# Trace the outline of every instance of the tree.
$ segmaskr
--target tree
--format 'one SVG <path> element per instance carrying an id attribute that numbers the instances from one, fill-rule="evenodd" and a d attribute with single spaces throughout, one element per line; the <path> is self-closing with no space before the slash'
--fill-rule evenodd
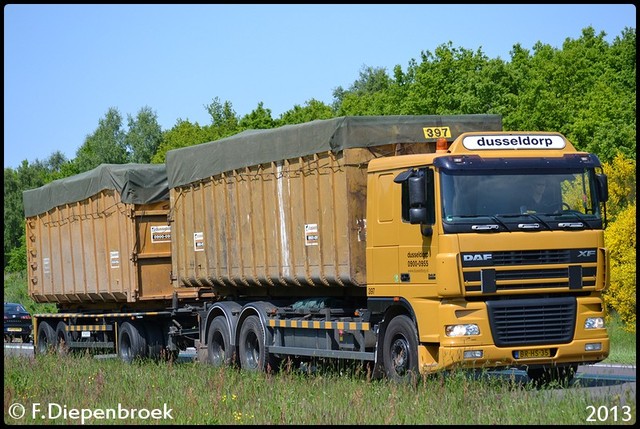
<path id="1" fill-rule="evenodd" d="M 223 105 L 219 98 L 215 97 L 210 105 L 205 105 L 206 110 L 210 114 L 212 121 L 211 125 L 218 130 L 218 135 L 225 136 L 232 134 L 237 133 L 239 129 L 239 120 L 229 101 L 225 101 Z"/>
<path id="2" fill-rule="evenodd" d="M 160 126 L 157 121 L 157 117 L 156 113 L 152 111 L 150 107 L 146 106 L 140 109 L 135 119 L 130 115 L 128 115 L 128 131 L 125 136 L 124 140 L 125 146 L 129 154 L 129 161 L 137 163 L 149 163 L 156 152 L 162 140 L 162 131 Z"/>
<path id="3" fill-rule="evenodd" d="M 78 150 L 76 154 L 75 164 L 80 172 L 88 171 L 104 163 L 117 164 L 122 164 L 127 162 L 129 158 L 125 143 L 125 133 L 122 129 L 122 117 L 116 108 L 110 108 L 103 118 L 99 120 L 99 126 L 92 134 L 87 136 L 84 143 Z"/>
<path id="4" fill-rule="evenodd" d="M 280 118 L 276 121 L 278 126 L 285 125 L 298 124 L 320 119 L 329 119 L 335 116 L 332 108 L 320 101 L 313 99 L 307 101 L 303 107 L 296 105 L 291 109 L 283 113 Z"/>
<path id="5" fill-rule="evenodd" d="M 363 65 L 359 73 L 359 77 L 346 91 L 341 87 L 335 88 L 333 92 L 334 102 L 334 110 L 339 116 L 352 115 L 372 115 L 395 114 L 391 112 L 397 112 L 397 106 L 391 102 L 390 93 L 390 89 L 394 83 L 387 73 L 385 68 L 376 68 Z"/>
<path id="6" fill-rule="evenodd" d="M 248 129 L 267 129 L 274 128 L 275 122 L 271 115 L 271 110 L 267 108 L 264 108 L 263 102 L 259 102 L 257 107 L 253 111 L 246 115 L 240 120 L 239 125 L 240 128 L 245 130 Z"/>
<path id="7" fill-rule="evenodd" d="M 153 163 L 164 163 L 166 158 L 166 153 L 170 150 L 189 146 L 207 141 L 205 136 L 203 138 L 204 133 L 203 128 L 197 123 L 193 124 L 187 120 L 178 119 L 174 127 L 169 130 L 164 132 L 162 136 L 162 140 L 156 152 L 151 161 Z"/>
<path id="8" fill-rule="evenodd" d="M 37 160 L 31 164 L 25 159 L 20 166 L 15 170 L 11 168 L 5 168 L 4 173 L 4 255 L 3 263 L 7 268 L 12 250 L 20 246 L 20 239 L 25 235 L 24 212 L 22 194 L 23 190 L 32 189 L 41 186 L 51 180 L 51 173 L 44 162 Z M 24 256 L 26 261 L 26 252 Z"/>

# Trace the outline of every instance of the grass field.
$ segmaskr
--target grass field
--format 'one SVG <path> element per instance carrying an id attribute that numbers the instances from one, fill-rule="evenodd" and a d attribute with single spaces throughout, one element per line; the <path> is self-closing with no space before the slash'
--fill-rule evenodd
<path id="1" fill-rule="evenodd" d="M 635 397 L 620 398 L 614 395 L 590 396 L 587 389 L 551 387 L 540 389 L 503 379 L 473 378 L 463 371 L 423 378 L 414 385 L 399 385 L 382 380 L 374 381 L 357 372 L 331 370 L 321 373 L 309 374 L 285 370 L 277 374 L 249 373 L 232 368 L 217 368 L 198 363 L 144 362 L 126 364 L 117 359 L 96 359 L 86 356 L 61 356 L 53 354 L 30 358 L 4 357 L 4 390 L 5 424 L 210 424 L 303 425 L 478 424 L 586 424 L 590 416 L 590 407 L 617 411 L 617 417 L 610 413 L 591 424 L 630 424 L 621 413 L 629 406 L 628 412 L 635 422 Z M 11 418 L 22 408 L 25 414 L 19 418 Z"/>
<path id="2" fill-rule="evenodd" d="M 636 405 L 635 390 L 632 397 L 603 394 L 594 399 L 589 389 L 570 388 L 554 385 L 542 389 L 504 378 L 470 377 L 463 371 L 423 378 L 413 385 L 400 385 L 381 380 L 372 380 L 365 374 L 346 368 L 322 371 L 310 374 L 285 369 L 277 374 L 249 373 L 232 368 L 215 368 L 200 363 L 144 362 L 126 364 L 117 359 L 96 359 L 90 356 L 51 354 L 29 358 L 4 356 L 4 398 L 5 424 L 147 424 L 356 425 L 426 424 L 435 425 L 472 424 L 491 425 L 612 424 L 627 425 L 635 422 Z M 636 364 L 636 335 L 623 330 L 615 316 L 608 325 L 611 342 L 611 354 L 604 363 Z M 8 289 L 21 302 L 12 282 L 21 282 L 5 275 L 5 301 Z M 31 311 L 41 311 L 36 305 L 27 305 Z"/>

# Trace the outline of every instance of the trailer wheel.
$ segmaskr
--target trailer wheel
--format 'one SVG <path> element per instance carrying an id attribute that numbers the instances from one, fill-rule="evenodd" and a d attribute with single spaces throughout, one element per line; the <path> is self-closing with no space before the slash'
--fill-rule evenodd
<path id="1" fill-rule="evenodd" d="M 230 333 L 224 316 L 216 316 L 211 323 L 207 337 L 207 348 L 208 362 L 212 365 L 217 367 L 231 364 L 233 360 L 233 350 L 230 343 Z"/>
<path id="2" fill-rule="evenodd" d="M 241 368 L 250 371 L 276 371 L 278 368 L 278 361 L 274 356 L 267 353 L 265 343 L 265 337 L 267 333 L 258 316 L 252 315 L 246 318 L 242 324 L 239 340 L 239 360 Z"/>
<path id="3" fill-rule="evenodd" d="M 119 357 L 126 363 L 130 363 L 135 360 L 144 358 L 147 354 L 147 345 L 144 333 L 140 324 L 133 322 L 124 322 L 120 327 L 119 333 L 118 350 Z"/>
<path id="4" fill-rule="evenodd" d="M 527 370 L 527 375 L 532 382 L 539 387 L 556 382 L 564 385 L 572 381 L 577 371 L 577 365 L 574 364 L 570 365 L 565 365 L 550 367 L 545 367 L 530 369 Z"/>
<path id="5" fill-rule="evenodd" d="M 383 362 L 385 373 L 388 379 L 397 382 L 412 382 L 417 380 L 418 372 L 418 341 L 415 326 L 411 319 L 407 316 L 401 315 L 392 319 L 389 324 L 384 335 L 383 344 Z"/>
<path id="6" fill-rule="evenodd" d="M 49 322 L 44 321 L 39 323 L 37 333 L 37 354 L 44 354 L 50 351 L 55 345 L 56 338 L 56 334 Z"/>
<path id="7" fill-rule="evenodd" d="M 55 335 L 56 341 L 55 343 L 59 353 L 66 354 L 70 349 L 69 345 L 71 340 L 71 335 L 66 329 L 66 323 L 62 321 L 59 321 L 56 327 Z"/>

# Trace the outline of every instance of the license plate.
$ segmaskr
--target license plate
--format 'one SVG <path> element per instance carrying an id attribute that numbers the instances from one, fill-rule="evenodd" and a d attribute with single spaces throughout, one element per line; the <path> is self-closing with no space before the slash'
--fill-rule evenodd
<path id="1" fill-rule="evenodd" d="M 22 328 L 18 327 L 9 327 L 8 330 L 10 332 L 22 332 Z"/>
<path id="2" fill-rule="evenodd" d="M 541 358 L 550 357 L 551 353 L 550 349 L 534 349 L 530 350 L 521 350 L 516 352 L 516 358 L 518 359 L 537 358 Z"/>

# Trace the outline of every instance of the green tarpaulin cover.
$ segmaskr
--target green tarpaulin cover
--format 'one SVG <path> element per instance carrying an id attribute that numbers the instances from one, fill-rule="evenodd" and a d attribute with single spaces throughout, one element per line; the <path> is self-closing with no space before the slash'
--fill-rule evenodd
<path id="1" fill-rule="evenodd" d="M 103 164 L 92 170 L 66 178 L 56 180 L 39 188 L 23 191 L 24 212 L 26 217 L 38 215 L 58 206 L 81 201 L 93 196 L 104 190 L 110 189 L 119 192 L 122 203 L 135 204 L 145 204 L 169 199 L 169 191 L 165 164 L 144 164 L 130 163 L 128 164 Z"/>
<path id="2" fill-rule="evenodd" d="M 453 140 L 463 132 L 476 131 L 502 131 L 501 115 L 453 115 L 449 116 L 435 115 L 346 116 L 325 120 L 317 120 L 301 124 L 288 125 L 273 129 L 245 131 L 235 135 L 215 141 L 167 151 L 166 162 L 169 187 L 173 188 L 202 180 L 220 173 L 240 168 L 276 161 L 300 157 L 328 151 L 337 152 L 350 148 L 376 146 L 395 143 L 416 143 L 436 140 L 425 138 L 423 127 L 449 126 Z"/>

